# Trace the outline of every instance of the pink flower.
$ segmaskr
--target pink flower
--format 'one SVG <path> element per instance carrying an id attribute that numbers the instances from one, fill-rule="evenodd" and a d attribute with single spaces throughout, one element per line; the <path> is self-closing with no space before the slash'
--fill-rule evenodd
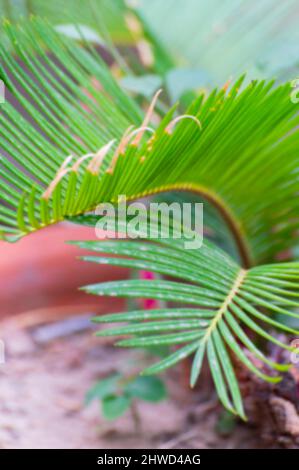
<path id="1" fill-rule="evenodd" d="M 158 300 L 154 299 L 141 299 L 142 308 L 146 310 L 154 309 L 159 308 L 160 304 L 160 302 Z M 143 271 L 143 270 L 139 272 L 139 275 L 140 279 L 145 280 L 153 280 L 157 279 L 156 275 L 153 273 L 149 271 Z"/>

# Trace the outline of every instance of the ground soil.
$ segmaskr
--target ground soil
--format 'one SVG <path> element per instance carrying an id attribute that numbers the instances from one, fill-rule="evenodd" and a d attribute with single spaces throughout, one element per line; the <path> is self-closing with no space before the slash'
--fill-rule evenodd
<path id="1" fill-rule="evenodd" d="M 95 448 L 102 449 L 125 448 L 164 448 L 168 449 L 199 448 L 258 448 L 261 444 L 258 433 L 253 427 L 237 422 L 233 429 L 223 429 L 219 433 L 219 420 L 222 412 L 213 394 L 198 390 L 191 393 L 180 378 L 183 374 L 180 367 L 167 374 L 165 378 L 170 395 L 169 399 L 158 404 L 137 402 L 137 406 L 142 429 L 137 432 L 132 415 L 129 411 L 121 418 L 113 422 L 107 422 L 101 416 L 99 403 L 95 402 L 88 407 L 83 404 L 86 391 L 99 379 L 115 371 L 137 370 L 144 359 L 143 353 L 115 349 L 112 344 L 94 337 L 87 318 L 80 316 L 75 322 L 76 333 L 68 326 L 59 321 L 56 330 L 51 329 L 55 321 L 50 325 L 34 326 L 34 321 L 18 316 L 1 322 L 1 339 L 4 340 L 6 361 L 0 368 L 0 448 Z"/>

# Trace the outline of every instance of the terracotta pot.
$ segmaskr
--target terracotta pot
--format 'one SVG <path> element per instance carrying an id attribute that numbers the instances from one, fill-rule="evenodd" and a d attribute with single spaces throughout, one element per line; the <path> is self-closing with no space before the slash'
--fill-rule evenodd
<path id="1" fill-rule="evenodd" d="M 69 240 L 90 240 L 95 239 L 95 233 L 93 229 L 66 223 L 62 223 L 39 231 L 26 237 L 15 244 L 9 244 L 5 242 L 0 242 L 0 317 L 38 309 L 53 309 L 57 311 L 75 312 L 92 311 L 98 310 L 102 312 L 121 309 L 123 303 L 119 299 L 101 298 L 78 291 L 78 287 L 93 283 L 126 278 L 128 274 L 128 270 L 84 262 L 77 258 L 85 252 L 65 243 Z"/>

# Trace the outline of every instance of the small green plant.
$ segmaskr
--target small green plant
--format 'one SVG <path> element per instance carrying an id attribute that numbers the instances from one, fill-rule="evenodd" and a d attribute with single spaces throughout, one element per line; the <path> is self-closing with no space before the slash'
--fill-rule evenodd
<path id="1" fill-rule="evenodd" d="M 131 410 L 135 425 L 137 429 L 141 426 L 138 413 L 136 407 L 136 403 L 138 400 L 157 403 L 167 398 L 167 390 L 162 380 L 154 376 L 149 377 L 135 376 L 131 376 L 127 377 L 119 373 L 115 373 L 99 381 L 89 390 L 86 396 L 86 405 L 90 404 L 94 400 L 99 400 L 101 404 L 102 416 L 107 420 L 114 420 L 122 416 L 126 411 Z"/>

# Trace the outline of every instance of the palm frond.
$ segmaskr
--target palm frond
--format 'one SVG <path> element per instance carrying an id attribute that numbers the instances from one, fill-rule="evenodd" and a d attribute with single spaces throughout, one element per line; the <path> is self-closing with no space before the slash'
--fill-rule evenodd
<path id="1" fill-rule="evenodd" d="M 139 0 L 138 11 L 160 41 L 172 54 L 178 63 L 183 67 L 198 67 L 209 74 L 210 82 L 216 85 L 224 84 L 231 76 L 235 77 L 246 70 L 250 78 L 268 78 L 275 76 L 285 79 L 292 78 L 297 73 L 298 61 L 297 45 L 299 38 L 297 23 L 298 13 L 298 2 L 294 0 L 287 0 L 283 2 L 276 0 L 253 0 L 249 2 L 242 0 L 214 0 L 207 2 L 200 0 L 166 0 L 162 2 L 158 0 Z M 165 18 L 167 18 L 167 27 L 165 27 Z"/>
<path id="2" fill-rule="evenodd" d="M 102 201 L 115 201 L 123 193 L 129 199 L 172 190 L 196 191 L 215 204 L 225 217 L 238 240 L 246 264 L 270 260 L 279 252 L 295 245 L 298 222 L 296 199 L 299 184 L 297 175 L 298 161 L 298 104 L 291 103 L 289 83 L 273 89 L 273 83 L 254 81 L 240 93 L 243 76 L 228 90 L 214 90 L 207 99 L 200 95 L 180 119 L 172 108 L 148 137 L 148 130 L 142 127 L 142 113 L 134 102 L 121 90 L 100 58 L 92 48 L 82 49 L 66 38 L 62 38 L 49 26 L 38 19 L 18 28 L 6 24 L 6 32 L 23 66 L 5 48 L 0 47 L 1 65 L 0 77 L 22 107 L 21 113 L 8 99 L 1 107 L 0 124 L 2 149 L 5 153 L 1 159 L 1 175 L 2 179 L 0 221 L 2 232 L 16 238 L 47 225 L 91 210 Z M 130 138 L 123 137 L 131 125 L 135 127 Z M 69 155 L 74 156 L 71 165 Z"/>
<path id="3" fill-rule="evenodd" d="M 100 296 L 138 297 L 156 299 L 169 302 L 175 306 L 156 310 L 140 310 L 97 317 L 93 321 L 101 323 L 128 323 L 119 327 L 99 330 L 98 336 L 131 336 L 116 342 L 118 346 L 143 348 L 164 345 L 175 346 L 179 348 L 158 363 L 146 369 L 144 374 L 155 374 L 161 372 L 194 353 L 190 380 L 193 387 L 196 382 L 206 355 L 218 395 L 225 407 L 243 417 L 244 413 L 235 366 L 239 361 L 259 378 L 274 383 L 280 380 L 279 373 L 288 370 L 290 364 L 280 364 L 268 358 L 252 339 L 253 333 L 287 351 L 293 351 L 292 347 L 284 344 L 272 330 L 276 329 L 297 336 L 299 331 L 273 319 L 271 313 L 276 312 L 298 319 L 299 295 L 298 277 L 299 273 L 299 263 L 288 263 L 265 265 L 244 270 L 223 251 L 207 241 L 198 250 L 187 250 L 184 245 L 185 239 L 174 238 L 165 239 L 162 225 L 149 239 L 149 227 L 141 233 L 142 241 L 110 241 L 72 242 L 81 248 L 95 251 L 95 255 L 83 256 L 83 260 L 104 265 L 114 265 L 151 271 L 166 276 L 168 280 L 151 281 L 131 280 L 90 285 L 83 289 L 88 293 Z"/>
<path id="4" fill-rule="evenodd" d="M 1 198 L 6 204 L 1 207 L 1 228 L 13 234 L 27 233 L 29 224 L 29 231 L 62 218 L 64 211 L 60 199 L 52 201 L 50 210 L 46 201 L 41 200 L 42 193 L 55 177 L 56 172 L 70 153 L 77 156 L 91 152 L 95 152 L 111 138 L 120 137 L 126 128 L 133 122 L 138 123 L 141 118 L 141 114 L 136 104 L 124 94 L 99 56 L 91 49 L 89 53 L 59 35 L 44 22 L 36 19 L 25 25 L 20 30 L 6 23 L 5 27 L 7 36 L 14 45 L 16 53 L 22 61 L 22 66 L 4 47 L 0 48 L 1 64 L 1 77 L 6 85 L 8 93 L 12 93 L 22 108 L 20 113 L 11 103 L 9 99 L 1 106 L 0 124 L 1 130 L 1 146 L 6 155 L 1 157 Z M 40 199 L 40 214 L 36 205 L 35 197 Z M 27 201 L 27 217 L 24 221 L 23 213 Z M 46 54 L 47 49 L 53 52 L 51 56 Z M 18 85 L 10 77 L 15 77 Z M 95 87 L 101 87 L 101 92 Z"/>

